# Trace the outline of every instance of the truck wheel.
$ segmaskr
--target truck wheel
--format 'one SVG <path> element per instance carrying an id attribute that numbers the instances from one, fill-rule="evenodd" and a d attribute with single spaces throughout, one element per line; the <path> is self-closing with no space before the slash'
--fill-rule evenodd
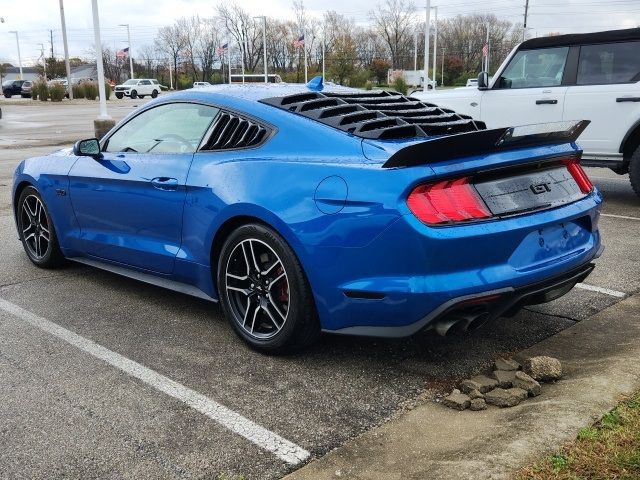
<path id="1" fill-rule="evenodd" d="M 637 147 L 630 160 L 629 169 L 629 176 L 631 185 L 636 194 L 640 198 L 640 146 Z"/>
<path id="2" fill-rule="evenodd" d="M 137 92 L 136 90 L 132 90 L 130 94 L 130 98 L 132 99 L 136 99 L 137 97 Z"/>

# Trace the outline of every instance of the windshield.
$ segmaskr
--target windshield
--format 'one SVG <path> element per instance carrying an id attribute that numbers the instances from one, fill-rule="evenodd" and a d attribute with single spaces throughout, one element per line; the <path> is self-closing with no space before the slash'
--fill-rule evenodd
<path id="1" fill-rule="evenodd" d="M 138 82 L 138 80 L 131 79 L 124 82 L 124 85 L 136 85 Z"/>

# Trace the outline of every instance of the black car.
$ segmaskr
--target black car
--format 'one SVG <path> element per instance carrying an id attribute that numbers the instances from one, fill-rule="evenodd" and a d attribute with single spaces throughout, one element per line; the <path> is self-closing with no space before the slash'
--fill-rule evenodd
<path id="1" fill-rule="evenodd" d="M 2 85 L 2 92 L 6 98 L 11 98 L 12 95 L 22 95 L 22 86 L 27 81 L 23 80 L 6 80 Z"/>

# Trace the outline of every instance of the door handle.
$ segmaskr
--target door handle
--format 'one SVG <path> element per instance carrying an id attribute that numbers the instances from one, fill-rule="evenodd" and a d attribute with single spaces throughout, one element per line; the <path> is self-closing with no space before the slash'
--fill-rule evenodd
<path id="1" fill-rule="evenodd" d="M 177 190 L 179 184 L 177 179 L 168 177 L 156 177 L 150 181 L 154 188 L 162 190 Z"/>
<path id="2" fill-rule="evenodd" d="M 616 102 L 620 103 L 625 102 L 640 102 L 640 97 L 618 97 L 617 99 L 616 97 Z"/>
<path id="3" fill-rule="evenodd" d="M 542 99 L 540 100 L 536 100 L 536 105 L 549 104 L 557 104 L 559 100 L 555 99 Z"/>

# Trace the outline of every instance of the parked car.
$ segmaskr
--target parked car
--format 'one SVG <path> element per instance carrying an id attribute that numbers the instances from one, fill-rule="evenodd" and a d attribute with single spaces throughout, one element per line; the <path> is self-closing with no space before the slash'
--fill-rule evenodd
<path id="1" fill-rule="evenodd" d="M 26 81 L 22 84 L 21 91 L 21 96 L 24 98 L 31 98 L 31 92 L 33 84 L 34 83 L 30 81 Z"/>
<path id="2" fill-rule="evenodd" d="M 640 196 L 640 53 L 640 28 L 621 30 L 545 37 L 528 40 L 516 47 L 498 69 L 492 82 L 484 80 L 485 74 L 480 75 L 478 89 L 457 89 L 439 92 L 427 97 L 417 96 L 485 122 L 489 128 L 530 123 L 540 123 L 564 120 L 587 119 L 592 121 L 580 138 L 580 146 L 584 149 L 583 164 L 610 168 L 620 174 L 628 173 L 635 192 Z"/>
<path id="3" fill-rule="evenodd" d="M 120 85 L 116 85 L 114 90 L 116 98 L 120 99 L 126 96 L 134 99 L 139 97 L 143 98 L 146 96 L 150 96 L 155 99 L 162 90 L 160 84 L 155 79 L 155 84 L 152 79 L 130 79 Z"/>
<path id="4" fill-rule="evenodd" d="M 513 316 L 522 306 L 546 302 L 565 294 L 594 269 L 592 262 L 601 252 L 598 218 L 602 198 L 580 166 L 580 151 L 574 143 L 588 121 L 486 130 L 483 123 L 397 94 L 323 85 L 318 77 L 306 85 L 225 85 L 187 90 L 141 105 L 102 139 L 82 139 L 71 149 L 22 161 L 15 171 L 12 197 L 18 233 L 30 261 L 41 268 L 55 268 L 70 259 L 219 303 L 236 334 L 254 348 L 273 353 L 303 348 L 322 332 L 399 337 L 431 328 L 442 334 L 455 330 L 474 329 L 496 316 Z"/>
<path id="5" fill-rule="evenodd" d="M 6 98 L 10 98 L 14 95 L 22 95 L 22 86 L 27 80 L 8 80 L 2 83 L 2 90 L 3 94 Z"/>
<path id="6" fill-rule="evenodd" d="M 208 82 L 204 81 L 200 81 L 198 82 L 194 82 L 193 84 L 193 88 L 199 88 L 211 86 L 212 84 Z"/>

